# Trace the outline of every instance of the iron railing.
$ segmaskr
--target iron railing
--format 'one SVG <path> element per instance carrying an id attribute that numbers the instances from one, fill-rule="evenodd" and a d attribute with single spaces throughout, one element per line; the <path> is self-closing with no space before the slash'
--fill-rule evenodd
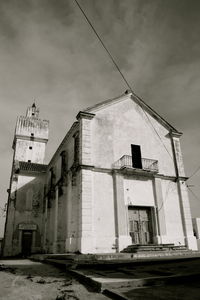
<path id="1" fill-rule="evenodd" d="M 148 171 L 157 172 L 159 171 L 158 166 L 158 161 L 156 160 L 144 158 L 142 158 L 142 169 Z M 128 155 L 125 155 L 121 157 L 114 165 L 115 168 L 122 168 L 124 167 L 137 169 L 133 167 L 132 162 L 132 156 Z"/>

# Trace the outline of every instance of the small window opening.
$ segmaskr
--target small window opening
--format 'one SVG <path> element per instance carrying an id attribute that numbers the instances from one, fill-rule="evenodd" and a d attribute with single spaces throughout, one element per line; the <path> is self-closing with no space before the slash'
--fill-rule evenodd
<path id="1" fill-rule="evenodd" d="M 31 161 L 32 160 L 28 160 L 29 164 Z"/>
<path id="2" fill-rule="evenodd" d="M 32 117 L 33 116 L 36 114 L 32 113 Z"/>
<path id="3" fill-rule="evenodd" d="M 32 138 L 34 135 L 34 133 L 31 133 Z"/>
<path id="4" fill-rule="evenodd" d="M 32 146 L 29 146 L 29 149 L 32 150 Z"/>

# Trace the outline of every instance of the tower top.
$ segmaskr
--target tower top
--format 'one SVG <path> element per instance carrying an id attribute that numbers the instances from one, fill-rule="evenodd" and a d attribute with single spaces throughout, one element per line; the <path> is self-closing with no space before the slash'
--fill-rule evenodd
<path id="1" fill-rule="evenodd" d="M 39 109 L 36 105 L 34 101 L 32 105 L 33 106 L 28 107 L 26 114 L 26 117 L 33 118 L 34 118 L 38 119 L 39 117 Z"/>
<path id="2" fill-rule="evenodd" d="M 30 141 L 30 147 L 33 147 L 34 142 L 46 144 L 48 140 L 49 130 L 49 121 L 47 120 L 43 120 L 39 119 L 39 109 L 34 102 L 32 105 L 27 108 L 26 115 L 24 116 L 19 116 L 17 119 L 14 138 L 13 145 L 13 150 L 15 146 L 17 141 L 17 140 L 24 141 Z M 20 160 L 24 161 L 24 157 L 22 160 L 22 157 Z"/>

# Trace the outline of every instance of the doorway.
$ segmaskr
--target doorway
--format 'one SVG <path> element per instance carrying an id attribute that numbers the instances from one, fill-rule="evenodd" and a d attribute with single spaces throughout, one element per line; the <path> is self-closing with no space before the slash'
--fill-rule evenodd
<path id="1" fill-rule="evenodd" d="M 153 243 L 152 242 L 152 225 L 151 208 L 147 207 L 138 207 L 130 206 L 128 207 L 129 225 L 129 232 L 132 239 L 132 243 L 135 244 L 139 244 L 144 245 Z"/>
<path id="2" fill-rule="evenodd" d="M 32 231 L 24 230 L 22 232 L 22 255 L 25 257 L 29 256 L 31 254 L 32 242 Z"/>

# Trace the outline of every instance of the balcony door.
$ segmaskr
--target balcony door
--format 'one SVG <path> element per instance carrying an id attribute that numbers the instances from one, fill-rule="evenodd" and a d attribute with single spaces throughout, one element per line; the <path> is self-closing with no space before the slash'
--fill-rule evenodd
<path id="1" fill-rule="evenodd" d="M 132 166 L 133 168 L 142 169 L 142 165 L 141 152 L 141 147 L 138 145 L 131 144 L 133 145 L 131 145 L 132 161 Z"/>
<path id="2" fill-rule="evenodd" d="M 129 206 L 128 210 L 129 220 L 129 231 L 130 235 L 132 238 L 132 243 L 135 244 L 139 244 L 143 245 L 152 243 L 152 225 L 151 208 L 147 207 L 139 207 Z"/>

